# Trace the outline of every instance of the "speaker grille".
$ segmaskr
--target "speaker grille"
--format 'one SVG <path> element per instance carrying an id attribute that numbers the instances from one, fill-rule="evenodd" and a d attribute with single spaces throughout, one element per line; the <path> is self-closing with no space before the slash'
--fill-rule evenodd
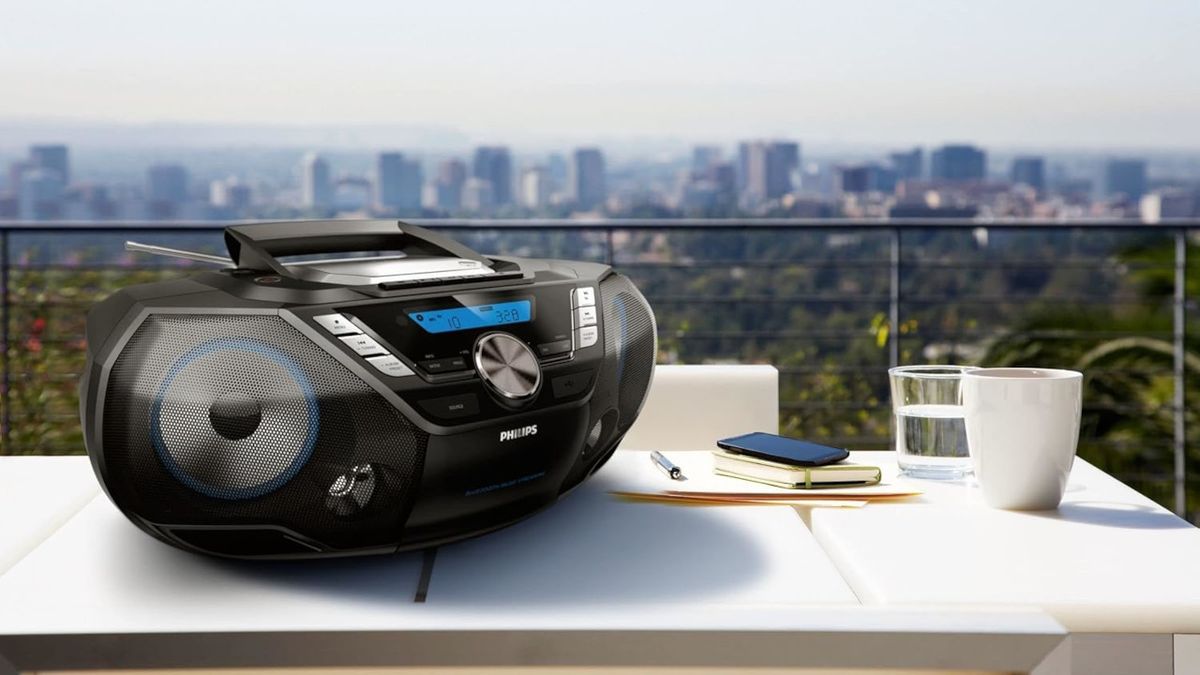
<path id="1" fill-rule="evenodd" d="M 654 319 L 644 298 L 627 278 L 614 274 L 607 278 L 600 286 L 605 316 L 605 334 L 606 356 L 614 367 L 619 415 L 618 429 L 622 435 L 633 423 L 648 392 L 657 350 L 657 339 Z"/>
<path id="2" fill-rule="evenodd" d="M 428 437 L 368 385 L 276 315 L 165 315 L 150 315 L 136 331 L 112 367 L 105 398 L 102 435 L 109 492 L 120 506 L 154 523 L 187 526 L 280 526 L 332 549 L 372 547 L 396 543 L 416 494 Z M 349 510 L 337 490 L 349 477 L 367 474 L 372 478 L 369 499 Z"/>
<path id="3" fill-rule="evenodd" d="M 310 381 L 293 359 L 263 342 L 242 338 L 221 338 L 200 344 L 177 360 L 169 369 L 151 405 L 150 439 L 165 467 L 174 477 L 201 494 L 226 499 L 242 499 L 260 496 L 279 488 L 294 476 L 309 459 L 319 431 L 319 408 Z"/>

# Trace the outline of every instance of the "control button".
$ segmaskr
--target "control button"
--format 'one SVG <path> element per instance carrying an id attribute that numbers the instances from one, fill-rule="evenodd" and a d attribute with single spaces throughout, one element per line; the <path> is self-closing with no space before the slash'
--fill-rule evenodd
<path id="1" fill-rule="evenodd" d="M 364 357 L 382 354 L 386 354 L 387 350 L 380 345 L 374 339 L 366 335 L 361 334 L 340 337 L 339 339 L 357 354 Z"/>
<path id="2" fill-rule="evenodd" d="M 572 308 L 595 306 L 594 289 L 591 287 L 585 287 L 583 288 L 577 288 L 572 290 Z"/>
<path id="3" fill-rule="evenodd" d="M 415 373 L 396 356 L 389 354 L 366 358 L 366 360 L 378 370 L 386 375 L 394 377 L 402 377 L 409 376 Z"/>
<path id="4" fill-rule="evenodd" d="M 575 333 L 575 348 L 578 349 L 592 346 L 597 343 L 599 334 L 598 327 L 594 326 L 590 326 L 577 329 Z"/>
<path id="5" fill-rule="evenodd" d="M 419 366 L 428 373 L 433 374 L 463 370 L 467 369 L 468 365 L 464 357 L 459 356 L 447 358 L 427 360 L 419 362 Z"/>
<path id="6" fill-rule="evenodd" d="M 511 334 L 497 332 L 484 335 L 476 343 L 474 354 L 475 366 L 485 384 L 503 404 L 515 407 L 532 400 L 539 391 L 541 383 L 541 371 L 538 360 L 527 344 Z"/>
<path id="7" fill-rule="evenodd" d="M 551 382 L 553 394 L 556 398 L 564 398 L 579 394 L 586 391 L 590 385 L 592 377 L 591 371 L 585 371 L 552 378 Z"/>
<path id="8" fill-rule="evenodd" d="M 355 334 L 362 332 L 356 327 L 344 316 L 337 313 L 314 316 L 314 320 L 327 331 L 336 336 Z"/>
<path id="9" fill-rule="evenodd" d="M 572 339 L 561 340 L 537 345 L 537 351 L 540 356 L 545 357 L 562 353 L 569 352 L 572 348 Z"/>
<path id="10" fill-rule="evenodd" d="M 597 325 L 597 313 L 595 307 L 581 307 L 574 310 L 575 326 L 580 327 Z"/>
<path id="11" fill-rule="evenodd" d="M 420 407 L 434 416 L 449 419 L 473 416 L 479 413 L 479 406 L 477 398 L 473 393 L 428 399 L 419 402 Z"/>

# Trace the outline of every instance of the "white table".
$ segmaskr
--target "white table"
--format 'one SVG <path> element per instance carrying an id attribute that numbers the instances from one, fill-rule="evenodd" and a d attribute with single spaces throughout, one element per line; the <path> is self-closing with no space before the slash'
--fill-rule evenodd
<path id="1" fill-rule="evenodd" d="M 99 487 L 92 470 L 86 459 L 75 457 L 16 456 L 4 458 L 0 466 L 0 574 L 2 574 L 41 543 L 99 493 Z"/>
<path id="2" fill-rule="evenodd" d="M 1015 512 L 992 509 L 983 504 L 973 480 L 957 482 L 913 481 L 928 493 L 908 503 L 875 504 L 863 509 L 815 509 L 810 520 L 813 532 L 863 604 L 896 607 L 910 605 L 1033 606 L 1045 610 L 1072 632 L 1079 672 L 1169 673 L 1178 650 L 1178 672 L 1200 672 L 1200 659 L 1184 663 L 1200 635 L 1200 530 L 1084 461 L 1077 458 L 1061 508 L 1050 512 Z M 855 453 L 855 461 L 892 463 L 892 453 Z"/>
<path id="3" fill-rule="evenodd" d="M 659 479 L 642 454 L 621 452 L 595 477 L 557 506 L 504 531 L 439 549 L 427 587 L 421 588 L 421 555 L 283 564 L 235 563 L 186 554 L 152 540 L 124 520 L 98 490 L 85 458 L 0 458 L 0 639 L 0 654 L 22 668 L 385 665 L 826 667 L 961 668 L 1048 673 L 1170 673 L 1200 672 L 1200 532 L 1083 461 L 1076 463 L 1064 507 L 1056 514 L 1019 514 L 987 509 L 969 484 L 921 482 L 927 493 L 911 503 L 873 504 L 861 509 L 801 509 L 812 530 L 788 507 L 676 507 L 610 500 L 605 490 Z M 711 368 L 658 367 L 650 399 L 627 444 L 700 450 L 739 423 L 770 431 L 774 417 L 748 413 L 714 392 L 737 391 L 736 401 L 773 411 L 778 379 L 771 368 L 723 366 Z M 666 435 L 680 425 L 678 401 L 683 400 L 690 420 L 684 435 Z M 856 453 L 856 461 L 891 462 L 891 454 Z"/>
<path id="4" fill-rule="evenodd" d="M 951 667 L 1006 671 L 1030 671 L 1065 638 L 1060 624 L 1036 609 L 960 607 L 950 611 L 919 608 L 863 607 L 791 507 L 680 507 L 620 501 L 606 494 L 652 468 L 642 453 L 621 453 L 608 467 L 560 504 L 502 532 L 439 549 L 424 602 L 415 602 L 422 559 L 421 554 L 303 563 L 244 563 L 216 560 L 177 551 L 135 530 L 102 494 L 0 578 L 0 652 L 18 668 L 384 665 L 819 667 Z"/>

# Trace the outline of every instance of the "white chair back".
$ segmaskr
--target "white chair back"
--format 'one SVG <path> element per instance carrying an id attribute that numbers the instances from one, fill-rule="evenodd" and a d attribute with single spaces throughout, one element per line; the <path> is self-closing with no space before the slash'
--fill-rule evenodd
<path id="1" fill-rule="evenodd" d="M 714 449 L 716 440 L 753 431 L 778 432 L 778 370 L 768 365 L 656 365 L 653 382 L 643 410 L 621 444 L 620 449 L 674 451 L 708 451 Z"/>

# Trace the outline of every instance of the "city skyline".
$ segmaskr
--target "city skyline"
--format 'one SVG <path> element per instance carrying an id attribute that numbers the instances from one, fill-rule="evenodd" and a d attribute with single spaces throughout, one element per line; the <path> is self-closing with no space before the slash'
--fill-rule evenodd
<path id="1" fill-rule="evenodd" d="M 966 143 L 896 148 L 869 158 L 805 161 L 801 142 L 791 138 L 754 138 L 741 140 L 734 149 L 710 145 L 694 145 L 687 162 L 608 164 L 603 147 L 577 145 L 569 152 L 516 158 L 509 145 L 477 145 L 470 154 L 438 159 L 391 149 L 376 149 L 369 164 L 350 171 L 311 149 L 285 168 L 280 157 L 266 174 L 249 165 L 215 174 L 210 166 L 193 174 L 182 160 L 146 162 L 137 180 L 112 174 L 99 179 L 75 168 L 67 144 L 30 144 L 25 155 L 11 160 L 0 184 L 0 219 L 39 220 L 187 219 L 220 220 L 247 218 L 403 216 L 564 217 L 580 215 L 622 217 L 727 217 L 894 218 L 981 217 L 1074 219 L 1094 217 L 1125 218 L 1151 222 L 1200 215 L 1200 165 L 1160 165 L 1156 175 L 1145 156 L 1115 155 L 1073 166 L 1039 155 L 991 156 L 986 148 Z"/>
<path id="2" fill-rule="evenodd" d="M 1103 0 L 1080 12 L 1077 3 L 928 0 L 917 4 L 854 2 L 824 4 L 758 1 L 734 8 L 719 2 L 608 3 L 601 5 L 459 2 L 411 6 L 378 2 L 331 14 L 318 2 L 186 5 L 136 2 L 117 4 L 54 0 L 12 8 L 0 30 L 0 90 L 7 93 L 0 117 L 9 120 L 83 119 L 103 122 L 323 126 L 396 125 L 425 128 L 473 143 L 612 145 L 611 138 L 686 138 L 698 142 L 726 142 L 741 137 L 803 137 L 808 143 L 935 144 L 969 140 L 986 146 L 1200 149 L 1200 92 L 1191 69 L 1200 59 L 1200 44 L 1189 36 L 1200 17 L 1196 3 L 1165 2 L 1147 6 Z"/>

